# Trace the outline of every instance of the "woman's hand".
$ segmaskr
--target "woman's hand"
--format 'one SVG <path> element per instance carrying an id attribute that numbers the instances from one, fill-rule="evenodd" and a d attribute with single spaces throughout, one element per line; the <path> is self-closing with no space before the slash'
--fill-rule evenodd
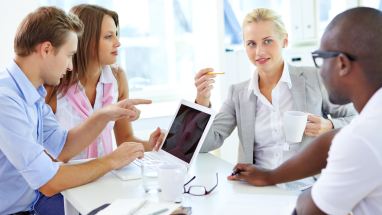
<path id="1" fill-rule="evenodd" d="M 158 127 L 155 131 L 151 133 L 149 140 L 147 144 L 145 144 L 145 151 L 158 151 L 163 141 L 165 136 L 165 132 Z"/>
<path id="2" fill-rule="evenodd" d="M 322 117 L 316 115 L 310 114 L 308 116 L 308 120 L 304 133 L 306 136 L 310 136 L 314 137 L 318 136 L 323 133 L 324 133 L 333 129 L 334 127 L 331 121 Z"/>
<path id="3" fill-rule="evenodd" d="M 217 76 L 214 74 L 207 74 L 214 71 L 212 68 L 206 68 L 201 70 L 195 75 L 194 81 L 195 79 L 195 86 L 197 90 L 197 96 L 195 101 L 199 104 L 204 106 L 209 107 L 210 103 L 211 90 L 213 89 L 213 85 L 215 82 L 214 78 Z"/>

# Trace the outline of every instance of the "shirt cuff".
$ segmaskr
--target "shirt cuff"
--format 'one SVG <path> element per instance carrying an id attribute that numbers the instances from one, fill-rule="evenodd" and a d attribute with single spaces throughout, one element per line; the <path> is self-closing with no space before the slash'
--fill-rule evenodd
<path id="1" fill-rule="evenodd" d="M 38 189 L 49 181 L 57 172 L 59 168 L 59 163 L 57 162 L 53 162 L 49 156 L 44 152 L 42 151 L 38 157 L 28 165 L 25 169 L 20 171 L 20 173 L 24 178 L 32 189 Z"/>
<path id="2" fill-rule="evenodd" d="M 334 118 L 335 119 L 331 118 L 333 119 L 328 119 L 331 121 L 333 125 L 333 129 L 336 129 L 344 127 L 344 123 L 342 119 L 338 119 Z"/>
<path id="3" fill-rule="evenodd" d="M 65 144 L 67 139 L 68 131 L 69 130 L 63 129 L 56 132 L 55 131 L 54 137 L 50 138 L 48 142 L 50 143 L 47 146 L 46 144 L 46 149 L 51 156 L 55 159 L 57 160 L 58 156 L 60 155 Z M 58 139 L 61 141 L 57 144 L 56 140 Z"/>
<path id="4" fill-rule="evenodd" d="M 211 102 L 209 102 L 208 108 L 211 108 L 212 104 L 211 106 Z M 195 98 L 194 103 L 198 104 Z M 200 104 L 199 103 L 199 105 L 200 105 Z"/>

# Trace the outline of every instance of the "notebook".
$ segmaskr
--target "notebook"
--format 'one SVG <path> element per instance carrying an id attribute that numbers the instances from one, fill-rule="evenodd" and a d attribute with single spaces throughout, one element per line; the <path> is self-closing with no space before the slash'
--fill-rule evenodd
<path id="1" fill-rule="evenodd" d="M 215 117 L 215 112 L 211 109 L 185 100 L 181 100 L 172 120 L 169 127 L 168 132 L 160 148 L 157 152 L 145 152 L 143 159 L 150 159 L 168 163 L 173 163 L 182 164 L 189 168 L 195 160 L 197 155 L 198 154 Z M 112 171 L 116 176 L 123 180 L 137 179 L 141 177 L 140 167 L 139 169 L 140 161 L 138 158 L 136 161 L 120 169 Z"/>

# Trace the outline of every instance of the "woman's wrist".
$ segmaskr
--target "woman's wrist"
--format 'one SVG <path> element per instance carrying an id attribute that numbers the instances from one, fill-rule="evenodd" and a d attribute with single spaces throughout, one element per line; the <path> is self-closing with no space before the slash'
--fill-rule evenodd
<path id="1" fill-rule="evenodd" d="M 200 105 L 204 105 L 202 106 L 209 107 L 210 109 L 211 105 L 210 100 L 208 99 L 204 99 L 197 98 L 195 99 L 195 103 L 196 103 Z"/>

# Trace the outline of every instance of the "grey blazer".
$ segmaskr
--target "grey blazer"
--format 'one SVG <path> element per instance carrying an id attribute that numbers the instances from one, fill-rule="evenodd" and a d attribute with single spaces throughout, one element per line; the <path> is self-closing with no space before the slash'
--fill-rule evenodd
<path id="1" fill-rule="evenodd" d="M 201 152 L 207 152 L 219 148 L 237 125 L 239 139 L 238 162 L 251 163 L 255 162 L 253 150 L 256 146 L 255 139 L 255 124 L 256 102 L 257 98 L 253 93 L 248 91 L 249 80 L 244 82 L 232 85 L 229 89 L 228 95 L 219 112 L 216 116 L 202 147 Z M 288 65 L 292 86 L 291 91 L 293 99 L 293 110 L 297 110 L 307 112 L 321 116 L 325 118 L 330 114 L 334 127 L 339 128 L 348 124 L 357 113 L 352 104 L 341 106 L 329 103 L 327 91 L 323 85 L 317 69 L 310 67 L 296 67 Z M 299 144 L 297 151 L 305 146 L 314 138 L 305 136 L 304 135 L 302 143 Z"/>

